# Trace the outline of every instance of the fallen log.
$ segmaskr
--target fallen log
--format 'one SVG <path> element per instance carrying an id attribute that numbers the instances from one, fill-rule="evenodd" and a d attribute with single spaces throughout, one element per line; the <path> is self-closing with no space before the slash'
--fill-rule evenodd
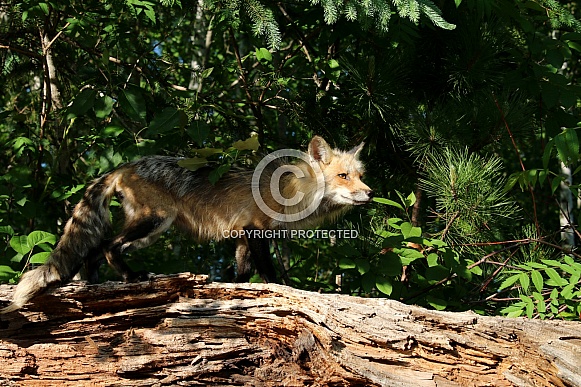
<path id="1" fill-rule="evenodd" d="M 130 284 L 111 282 L 97 285 L 75 282 L 40 297 L 20 311 L 0 317 L 0 386 L 151 386 L 176 385 L 286 386 L 581 386 L 581 323 L 485 317 L 470 313 L 437 312 L 384 299 L 367 299 L 336 294 L 320 294 L 272 284 L 207 283 L 206 276 L 184 274 L 154 277 L 150 281 Z M 5 306 L 11 297 L 14 286 L 4 285 L 0 287 L 0 306 Z"/>

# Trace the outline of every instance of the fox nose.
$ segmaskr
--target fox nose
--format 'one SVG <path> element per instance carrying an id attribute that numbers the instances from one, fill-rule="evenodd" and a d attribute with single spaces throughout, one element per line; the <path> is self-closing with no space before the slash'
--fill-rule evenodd
<path id="1" fill-rule="evenodd" d="M 374 194 L 373 190 L 367 190 L 366 193 L 370 200 L 373 198 Z"/>

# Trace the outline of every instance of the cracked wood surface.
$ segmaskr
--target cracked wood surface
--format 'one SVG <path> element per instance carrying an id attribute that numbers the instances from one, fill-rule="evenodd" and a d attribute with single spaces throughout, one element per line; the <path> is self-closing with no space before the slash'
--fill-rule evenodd
<path id="1" fill-rule="evenodd" d="M 320 294 L 272 284 L 245 284 L 207 283 L 205 276 L 185 273 L 171 276 L 157 276 L 147 282 L 128 284 L 113 282 L 97 285 L 73 283 L 38 298 L 21 311 L 0 317 L 0 386 L 151 386 L 176 385 L 287 386 L 581 386 L 581 324 L 575 322 L 545 321 L 478 316 L 472 313 L 453 313 L 432 311 L 386 299 L 366 299 L 335 294 Z M 0 288 L 0 301 L 9 301 L 14 287 L 3 284 Z"/>

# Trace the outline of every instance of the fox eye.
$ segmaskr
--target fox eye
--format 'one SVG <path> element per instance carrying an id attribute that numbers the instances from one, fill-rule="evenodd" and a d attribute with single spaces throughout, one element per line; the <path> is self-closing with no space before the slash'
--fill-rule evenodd
<path id="1" fill-rule="evenodd" d="M 341 173 L 337 175 L 339 176 L 337 177 L 340 177 L 342 179 L 347 179 L 347 176 L 349 176 L 345 173 Z"/>

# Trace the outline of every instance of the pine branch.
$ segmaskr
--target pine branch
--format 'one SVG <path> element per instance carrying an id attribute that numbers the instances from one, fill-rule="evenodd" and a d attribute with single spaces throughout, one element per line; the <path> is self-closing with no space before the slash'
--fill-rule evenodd
<path id="1" fill-rule="evenodd" d="M 418 0 L 420 5 L 420 9 L 424 15 L 425 15 L 438 27 L 448 30 L 452 30 L 457 27 L 453 24 L 449 23 L 444 20 L 441 12 L 431 0 Z"/>

